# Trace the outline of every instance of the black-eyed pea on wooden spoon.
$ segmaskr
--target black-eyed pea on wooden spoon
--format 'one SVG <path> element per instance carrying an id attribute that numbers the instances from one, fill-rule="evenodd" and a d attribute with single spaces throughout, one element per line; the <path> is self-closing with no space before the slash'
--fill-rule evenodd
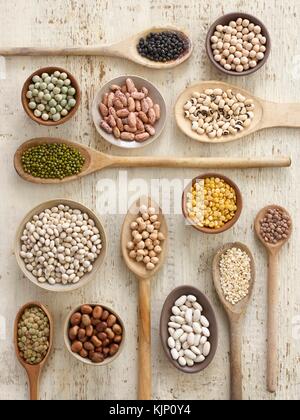
<path id="1" fill-rule="evenodd" d="M 278 317 L 279 297 L 278 270 L 278 264 L 279 254 L 284 245 L 288 242 L 292 234 L 293 226 L 291 216 L 282 206 L 272 205 L 266 207 L 259 212 L 255 221 L 255 230 L 258 237 L 268 252 L 268 337 L 267 360 L 267 388 L 270 393 L 275 393 L 277 388 L 278 374 Z"/>
<path id="2" fill-rule="evenodd" d="M 54 138 L 46 137 L 32 139 L 22 144 L 15 153 L 14 160 L 14 167 L 19 176 L 28 182 L 39 184 L 59 184 L 74 181 L 91 174 L 106 168 L 148 167 L 183 168 L 201 168 L 206 169 L 219 168 L 234 169 L 238 168 L 242 169 L 255 168 L 284 167 L 291 167 L 291 161 L 290 157 L 254 158 L 208 157 L 171 157 L 167 156 L 163 157 L 157 156 L 119 156 L 106 154 L 95 150 L 87 146 L 59 138 Z M 78 174 L 61 179 L 43 178 L 35 177 L 24 170 L 22 163 L 22 156 L 25 151 L 40 145 L 53 143 L 64 144 L 79 151 L 81 155 L 85 158 L 85 162 L 81 170 Z"/>
<path id="3" fill-rule="evenodd" d="M 229 243 L 220 248 L 216 254 L 213 261 L 213 279 L 216 290 L 220 300 L 226 312 L 230 326 L 230 358 L 231 380 L 231 400 L 243 400 L 243 386 L 242 363 L 242 333 L 243 323 L 247 308 L 251 298 L 255 280 L 255 265 L 253 256 L 249 248 L 245 245 L 241 243 Z M 230 286 L 226 290 L 226 284 L 224 281 L 221 270 L 221 264 L 223 256 L 229 251 L 235 249 L 234 253 L 240 258 L 239 250 L 249 257 L 249 262 L 250 274 L 248 282 L 241 284 L 241 288 L 236 288 L 236 285 L 231 284 L 230 277 L 228 280 Z M 234 260 L 231 261 L 232 267 L 234 267 Z M 226 258 L 234 258 L 231 255 Z M 243 282 L 243 277 L 239 280 Z M 232 277 L 236 280 L 233 274 Z"/>
<path id="4" fill-rule="evenodd" d="M 54 329 L 53 319 L 47 308 L 39 302 L 30 302 L 23 306 L 19 311 L 16 317 L 14 327 L 14 341 L 15 351 L 18 359 L 21 365 L 23 366 L 27 373 L 29 381 L 30 395 L 31 400 L 39 400 L 39 382 L 41 373 L 43 368 L 46 363 L 51 351 L 53 342 L 53 327 Z M 26 310 L 32 308 L 37 308 L 41 310 L 48 319 L 49 323 L 48 349 L 46 353 L 40 362 L 36 364 L 31 364 L 21 355 L 21 351 L 18 344 L 18 341 L 21 335 L 20 327 L 19 323 Z M 24 338 L 29 333 L 27 330 L 26 334 L 24 331 Z"/>
<path id="5" fill-rule="evenodd" d="M 300 103 L 290 104 L 282 104 L 269 102 L 254 96 L 253 94 L 239 87 L 224 82 L 216 81 L 203 81 L 187 88 L 179 97 L 175 106 L 175 116 L 178 126 L 185 135 L 199 142 L 215 144 L 225 143 L 241 139 L 260 130 L 268 128 L 281 127 L 300 128 Z M 222 132 L 222 135 L 211 138 L 211 133 L 205 132 L 207 128 L 201 121 L 198 133 L 196 129 L 192 129 L 192 122 L 189 118 L 194 118 L 196 123 L 203 119 L 203 111 L 206 117 L 210 117 L 215 110 L 221 114 L 225 112 L 227 119 L 224 123 L 230 123 L 232 118 L 235 118 L 238 123 L 229 129 L 235 128 L 236 133 L 232 134 L 227 129 Z M 215 101 L 222 91 L 226 93 L 228 101 L 233 101 L 230 97 L 235 96 L 234 103 L 228 102 L 232 108 L 233 114 L 231 117 L 227 115 L 223 103 L 219 109 L 219 103 L 213 105 L 214 109 L 207 103 L 204 104 L 204 108 L 200 108 L 203 104 L 197 101 L 204 98 L 195 98 L 199 94 L 203 94 L 209 90 L 213 92 L 207 95 Z M 252 102 L 250 107 L 246 109 L 246 114 L 242 115 L 249 115 L 247 126 L 242 126 L 243 122 L 239 121 L 241 114 L 238 117 L 233 113 L 238 112 L 242 113 L 245 103 L 250 100 Z M 185 113 L 190 111 L 185 108 L 186 106 L 194 96 L 192 107 L 195 108 L 196 115 L 193 117 Z M 238 101 L 243 97 L 244 103 Z M 199 105 L 199 111 L 196 109 Z"/>
<path id="6" fill-rule="evenodd" d="M 139 378 L 138 393 L 139 400 L 151 400 L 152 393 L 151 344 L 151 282 L 155 275 L 161 270 L 167 256 L 168 236 L 168 230 L 166 221 L 161 209 L 150 197 L 140 197 L 130 208 L 125 218 L 122 229 L 121 238 L 121 247 L 122 253 L 125 263 L 131 272 L 137 277 L 139 284 L 139 369 L 138 374 Z M 130 257 L 130 252 L 127 245 L 132 241 L 132 223 L 136 223 L 138 213 L 142 206 L 149 208 L 156 209 L 157 220 L 160 224 L 159 232 L 163 235 L 164 239 L 161 243 L 161 250 L 158 262 L 154 269 L 149 270 L 144 262 L 138 262 Z"/>
<path id="7" fill-rule="evenodd" d="M 120 42 L 110 45 L 88 46 L 63 48 L 24 47 L 18 48 L 4 47 L 0 47 L 0 56 L 102 56 L 123 58 L 143 66 L 153 69 L 166 69 L 175 67 L 181 64 L 190 58 L 193 50 L 193 45 L 191 40 L 186 32 L 175 27 L 169 26 L 163 27 L 154 27 L 146 30 Z M 162 32 L 175 32 L 181 39 L 185 41 L 187 47 L 183 54 L 179 58 L 165 62 L 152 61 L 142 56 L 138 51 L 137 47 L 141 38 L 144 38 L 151 33 L 159 33 Z"/>

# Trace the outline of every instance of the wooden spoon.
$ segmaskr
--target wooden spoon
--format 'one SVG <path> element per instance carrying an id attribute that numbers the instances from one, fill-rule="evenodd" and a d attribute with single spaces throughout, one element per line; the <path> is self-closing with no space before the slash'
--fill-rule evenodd
<path id="1" fill-rule="evenodd" d="M 53 319 L 47 308 L 43 305 L 37 302 L 30 302 L 23 306 L 19 311 L 16 317 L 14 327 L 14 342 L 16 354 L 19 361 L 26 371 L 28 376 L 30 388 L 30 400 L 39 400 L 39 383 L 41 372 L 50 354 L 53 342 Z M 40 364 L 35 365 L 31 365 L 25 362 L 23 358 L 21 357 L 17 342 L 18 338 L 18 324 L 21 317 L 26 309 L 35 306 L 36 306 L 42 309 L 47 316 L 49 320 L 50 330 L 49 343 L 49 347 L 48 351 L 46 355 Z"/>
<path id="2" fill-rule="evenodd" d="M 278 372 L 278 345 L 277 341 L 278 329 L 278 319 L 279 295 L 278 272 L 278 260 L 279 254 L 283 246 L 287 243 L 291 236 L 292 232 L 292 224 L 287 239 L 281 241 L 274 245 L 266 242 L 262 236 L 260 222 L 265 216 L 268 210 L 273 209 L 279 209 L 288 214 L 288 213 L 283 207 L 272 205 L 261 210 L 257 216 L 255 222 L 255 230 L 258 237 L 267 250 L 269 263 L 268 266 L 268 337 L 267 360 L 267 388 L 270 393 L 275 393 L 277 388 Z M 292 221 L 291 216 L 290 219 Z"/>
<path id="3" fill-rule="evenodd" d="M 121 246 L 123 257 L 127 266 L 137 277 L 139 284 L 139 374 L 138 396 L 139 400 L 151 400 L 152 393 L 151 364 L 151 279 L 161 270 L 167 254 L 167 246 L 168 230 L 166 221 L 162 211 L 154 201 L 148 197 L 142 197 L 131 206 L 123 223 L 121 238 Z M 137 216 L 137 210 L 143 204 L 157 209 L 161 226 L 160 230 L 164 235 L 166 239 L 162 245 L 162 252 L 159 258 L 159 263 L 153 271 L 148 271 L 143 263 L 138 263 L 129 257 L 127 245 L 132 239 L 130 226 L 132 222 L 136 220 Z"/>
<path id="4" fill-rule="evenodd" d="M 247 91 L 239 87 L 234 86 L 224 82 L 216 81 L 202 81 L 186 89 L 180 96 L 177 101 L 175 108 L 175 115 L 178 126 L 184 134 L 193 139 L 200 142 L 216 144 L 229 142 L 240 139 L 253 133 L 266 128 L 283 127 L 300 128 L 300 121 L 299 117 L 300 111 L 300 104 L 281 104 L 269 102 L 256 97 Z M 200 135 L 191 129 L 191 121 L 184 117 L 184 106 L 187 101 L 191 99 L 193 92 L 197 91 L 202 93 L 207 89 L 214 89 L 219 88 L 225 90 L 232 89 L 235 93 L 240 93 L 248 99 L 252 99 L 255 105 L 254 118 L 251 123 L 250 127 L 234 135 L 223 136 L 219 138 L 211 139 L 206 135 Z"/>
<path id="5" fill-rule="evenodd" d="M 250 158 L 209 158 L 187 157 L 183 158 L 171 157 L 158 157 L 154 156 L 144 157 L 132 156 L 128 157 L 108 155 L 97 151 L 86 146 L 62 139 L 46 137 L 48 138 L 38 138 L 30 140 L 22 144 L 15 153 L 14 160 L 14 165 L 17 172 L 25 181 L 31 182 L 37 184 L 58 184 L 75 180 L 82 177 L 109 167 L 156 167 L 179 168 L 205 168 L 209 169 L 213 168 L 226 169 L 241 168 L 239 169 L 254 168 L 287 167 L 291 166 L 291 159 L 287 157 L 248 159 Z M 85 163 L 81 171 L 78 175 L 67 177 L 62 180 L 56 179 L 46 179 L 34 177 L 24 171 L 21 160 L 23 154 L 27 149 L 46 143 L 64 143 L 79 150 L 81 154 L 85 157 Z"/>
<path id="6" fill-rule="evenodd" d="M 243 400 L 242 382 L 243 378 L 242 373 L 242 362 L 241 358 L 242 350 L 242 346 L 241 342 L 243 322 L 247 307 L 251 297 L 255 280 L 255 265 L 253 255 L 247 246 L 241 243 L 229 243 L 221 248 L 217 253 L 213 261 L 213 279 L 216 290 L 220 300 L 224 307 L 230 324 L 230 342 L 231 349 L 230 353 L 231 375 L 231 400 Z M 247 253 L 250 259 L 251 269 L 251 280 L 249 292 L 246 298 L 245 298 L 237 304 L 233 305 L 229 302 L 228 302 L 224 296 L 221 284 L 220 269 L 220 261 L 223 254 L 229 249 L 234 247 L 238 248 Z"/>
<path id="7" fill-rule="evenodd" d="M 175 67 L 187 60 L 191 56 L 193 49 L 193 45 L 191 40 L 185 31 L 171 26 L 166 26 L 164 27 L 154 27 L 144 31 L 118 43 L 105 46 L 88 46 L 65 48 L 49 48 L 31 47 L 27 48 L 23 47 L 19 48 L 0 48 L 0 56 L 103 56 L 124 58 L 128 60 L 152 69 L 166 69 Z M 187 50 L 182 56 L 175 60 L 165 63 L 152 61 L 140 55 L 137 49 L 137 46 L 141 38 L 145 38 L 150 32 L 161 32 L 163 31 L 170 31 L 177 32 L 181 38 L 185 40 L 187 44 Z"/>

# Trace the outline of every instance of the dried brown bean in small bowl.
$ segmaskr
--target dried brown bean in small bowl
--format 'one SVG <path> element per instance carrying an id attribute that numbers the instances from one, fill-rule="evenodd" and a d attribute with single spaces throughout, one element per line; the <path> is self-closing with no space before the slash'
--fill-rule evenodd
<path id="1" fill-rule="evenodd" d="M 106 306 L 99 304 L 85 304 L 79 306 L 71 311 L 66 319 L 64 330 L 64 334 L 65 344 L 69 352 L 78 360 L 86 364 L 93 366 L 105 366 L 114 361 L 121 353 L 124 347 L 125 337 L 125 328 L 123 322 L 117 314 L 111 309 Z"/>
<path id="2" fill-rule="evenodd" d="M 144 147 L 155 141 L 161 134 L 164 128 L 166 121 L 166 104 L 164 98 L 156 87 L 150 82 L 138 76 L 121 76 L 112 80 L 106 84 L 96 93 L 92 108 L 92 117 L 97 131 L 108 142 L 118 147 L 131 149 Z M 138 140 L 133 137 L 136 135 L 140 136 Z"/>
<path id="3" fill-rule="evenodd" d="M 266 63 L 269 57 L 271 50 L 271 39 L 267 27 L 258 19 L 250 14 L 237 12 L 224 15 L 217 19 L 209 29 L 206 40 L 206 51 L 211 62 L 220 72 L 233 76 L 246 76 L 254 73 L 263 67 Z M 264 47 L 256 52 L 260 54 L 263 49 L 263 57 L 258 59 L 255 55 L 252 60 L 250 52 L 255 50 L 250 47 L 253 39 L 247 41 L 248 44 L 242 44 L 242 48 L 236 51 L 233 49 L 233 51 L 226 49 L 226 54 L 224 55 L 223 49 L 224 43 L 231 44 L 229 48 L 235 47 L 229 39 L 229 34 L 231 37 L 231 33 L 226 33 L 217 31 L 217 27 L 226 27 L 237 22 L 238 20 L 242 20 L 242 25 L 244 32 L 248 29 L 249 33 L 242 33 L 243 36 L 253 36 L 251 32 L 254 32 L 255 44 Z M 239 64 L 231 63 L 237 66 L 233 69 L 226 69 L 225 67 L 228 63 L 228 52 L 230 57 L 230 61 L 236 58 L 240 60 L 243 56 L 246 63 L 242 66 L 244 70 L 237 71 L 236 69 Z M 228 35 L 228 40 L 223 38 L 217 41 L 223 44 L 220 49 L 213 50 L 213 45 L 212 40 L 215 35 L 219 38 L 218 34 L 226 36 Z M 261 43 L 261 39 L 257 39 L 256 33 L 255 34 L 256 29 L 261 31 L 257 35 L 263 36 L 263 44 Z M 221 55 L 217 60 L 223 59 L 227 61 L 222 64 L 220 61 L 216 61 L 216 55 Z M 250 62 L 255 60 L 256 64 L 251 67 Z M 249 31 L 247 24 L 252 24 Z M 250 58 L 247 64 L 245 58 Z M 244 50 L 250 53 L 243 54 Z M 231 29 L 237 30 L 238 26 Z M 246 38 L 242 40 L 246 43 Z M 234 44 L 236 43 L 236 39 L 234 39 Z M 252 26 L 256 28 L 252 30 Z"/>

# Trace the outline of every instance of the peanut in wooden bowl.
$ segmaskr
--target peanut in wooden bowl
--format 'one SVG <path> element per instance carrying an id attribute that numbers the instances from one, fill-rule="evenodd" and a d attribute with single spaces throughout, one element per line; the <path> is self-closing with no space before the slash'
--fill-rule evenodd
<path id="1" fill-rule="evenodd" d="M 215 312 L 212 305 L 207 297 L 198 289 L 192 286 L 181 286 L 172 291 L 167 298 L 162 309 L 160 321 L 160 336 L 162 345 L 167 358 L 174 367 L 184 373 L 189 374 L 196 374 L 206 369 L 212 362 L 216 353 L 218 345 L 218 326 Z M 172 308 L 177 299 L 184 295 L 194 295 L 199 303 L 203 308 L 203 315 L 207 318 L 210 323 L 210 327 L 211 337 L 210 336 L 211 349 L 210 353 L 203 363 L 196 364 L 192 367 L 185 366 L 185 367 L 180 366 L 179 363 L 172 358 L 168 344 L 168 340 L 169 336 L 168 331 L 168 325 L 170 317 L 172 314 Z"/>
<path id="2" fill-rule="evenodd" d="M 51 66 L 37 70 L 28 77 L 23 86 L 21 94 L 21 99 L 24 110 L 26 113 L 32 120 L 40 125 L 51 127 L 59 126 L 70 120 L 76 113 L 80 105 L 81 99 L 81 92 L 79 84 L 74 76 L 68 71 L 62 68 L 58 67 Z M 76 99 L 76 104 L 74 108 L 69 112 L 67 116 L 63 117 L 58 121 L 54 121 L 50 120 L 45 121 L 41 118 L 36 117 L 33 111 L 29 107 L 29 101 L 26 95 L 29 89 L 29 85 L 32 84 L 32 78 L 36 75 L 40 76 L 44 73 L 52 74 L 56 71 L 62 72 L 66 73 L 71 81 L 72 86 L 76 89 L 76 94 L 73 99 Z"/>
<path id="3" fill-rule="evenodd" d="M 268 60 L 271 50 L 271 39 L 270 34 L 267 28 L 259 19 L 252 15 L 245 13 L 234 12 L 224 15 L 217 19 L 210 28 L 207 35 L 206 40 L 206 49 L 209 59 L 214 66 L 221 72 L 227 75 L 234 76 L 245 76 L 250 75 L 258 71 L 265 65 Z M 216 26 L 220 25 L 227 26 L 231 21 L 235 21 L 239 18 L 246 19 L 255 24 L 260 26 L 262 30 L 262 35 L 266 37 L 267 41 L 266 45 L 266 50 L 264 58 L 260 61 L 256 67 L 244 71 L 240 73 L 232 70 L 227 70 L 219 63 L 215 61 L 214 56 L 212 49 L 211 42 L 211 38 L 216 30 Z"/>
<path id="4" fill-rule="evenodd" d="M 232 180 L 227 177 L 220 174 L 212 173 L 206 173 L 208 174 L 201 175 L 193 179 L 185 189 L 182 196 L 182 208 L 183 214 L 189 225 L 190 225 L 199 232 L 207 234 L 220 234 L 225 232 L 232 228 L 238 221 L 241 215 L 243 207 L 243 201 L 241 192 L 239 188 Z M 203 228 L 195 224 L 192 219 L 190 219 L 188 215 L 188 211 L 186 206 L 187 200 L 187 195 L 188 193 L 197 181 L 208 178 L 213 178 L 219 178 L 223 180 L 235 190 L 237 199 L 237 210 L 232 220 L 228 222 L 222 227 L 218 229 L 215 229 L 204 227 Z"/>
<path id="5" fill-rule="evenodd" d="M 99 363 L 94 363 L 90 360 L 82 357 L 78 354 L 74 353 L 71 349 L 71 342 L 69 337 L 70 321 L 71 318 L 74 313 L 78 312 L 83 305 L 78 306 L 71 311 L 69 313 L 65 321 L 64 328 L 64 339 L 65 345 L 70 354 L 80 362 L 90 366 L 99 367 L 103 367 L 108 365 L 115 361 L 120 355 L 124 349 L 126 333 L 124 323 L 120 317 L 115 311 L 108 307 L 104 305 L 97 303 L 90 303 L 86 304 L 93 307 L 97 306 L 101 306 L 105 310 L 106 310 L 112 314 L 117 318 L 117 322 L 121 325 L 122 329 L 122 340 L 118 352 L 114 356 L 106 358 L 103 362 Z"/>
<path id="6" fill-rule="evenodd" d="M 85 286 L 95 277 L 96 273 L 104 263 L 107 251 L 107 236 L 101 221 L 94 212 L 82 204 L 71 200 L 63 199 L 55 199 L 40 204 L 30 211 L 29 211 L 20 224 L 16 234 L 14 248 L 15 257 L 20 268 L 23 273 L 32 283 L 41 288 L 51 292 L 71 292 Z M 102 243 L 102 249 L 100 254 L 94 262 L 93 270 L 89 273 L 84 274 L 84 275 L 77 284 L 71 284 L 65 285 L 56 283 L 55 285 L 51 285 L 48 283 L 39 283 L 36 277 L 32 273 L 28 271 L 23 260 L 20 255 L 21 245 L 21 241 L 20 239 L 27 223 L 31 220 L 34 215 L 38 214 L 47 208 L 51 208 L 59 205 L 61 204 L 68 206 L 74 209 L 78 209 L 87 214 L 95 223 L 95 225 L 99 230 Z"/>

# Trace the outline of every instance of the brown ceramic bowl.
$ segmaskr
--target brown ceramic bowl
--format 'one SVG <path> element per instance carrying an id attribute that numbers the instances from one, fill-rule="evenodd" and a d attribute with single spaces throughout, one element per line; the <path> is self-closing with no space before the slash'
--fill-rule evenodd
<path id="1" fill-rule="evenodd" d="M 271 50 L 271 38 L 268 30 L 264 24 L 258 19 L 256 17 L 246 13 L 231 13 L 223 16 L 216 20 L 211 27 L 208 32 L 206 40 L 206 50 L 209 58 L 211 62 L 218 70 L 227 75 L 234 76 L 246 76 L 255 73 L 265 65 L 269 57 Z M 211 39 L 218 25 L 228 25 L 232 20 L 236 20 L 239 18 L 247 19 L 256 25 L 259 25 L 262 29 L 262 33 L 267 39 L 265 57 L 259 63 L 255 68 L 239 73 L 235 71 L 231 71 L 227 70 L 217 62 L 214 59 L 213 52 L 211 46 Z"/>
<path id="2" fill-rule="evenodd" d="M 219 174 L 213 173 L 206 173 L 208 174 L 201 175 L 193 179 L 191 183 L 186 187 L 183 193 L 182 200 L 182 208 L 183 214 L 189 225 L 190 225 L 200 232 L 207 234 L 219 234 L 224 232 L 232 228 L 236 224 L 240 217 L 242 212 L 243 206 L 243 201 L 242 196 L 240 190 L 236 184 L 231 180 L 227 177 Z M 197 181 L 202 179 L 211 178 L 211 177 L 218 178 L 222 179 L 234 189 L 236 193 L 237 199 L 237 206 L 238 208 L 232 220 L 225 224 L 222 228 L 218 229 L 214 229 L 205 227 L 202 228 L 198 226 L 190 219 L 188 215 L 188 211 L 186 207 L 187 197 L 188 192 L 190 191 L 192 187 Z"/>
<path id="3" fill-rule="evenodd" d="M 105 310 L 109 311 L 111 313 L 116 316 L 118 322 L 121 326 L 123 331 L 122 338 L 123 336 L 118 352 L 114 356 L 106 358 L 102 363 L 93 363 L 90 359 L 86 359 L 75 353 L 71 349 L 71 343 L 68 332 L 70 327 L 70 320 L 73 314 L 79 311 L 81 307 L 86 304 L 78 306 L 71 311 L 68 315 L 65 322 L 64 327 L 64 339 L 66 347 L 70 354 L 74 357 L 79 361 L 87 365 L 96 367 L 101 366 L 106 366 L 116 360 L 120 355 L 124 348 L 126 332 L 125 331 L 125 327 L 123 322 L 119 316 L 115 311 L 104 305 L 97 303 L 89 303 L 86 305 L 95 306 L 101 306 Z"/>
<path id="4" fill-rule="evenodd" d="M 46 67 L 38 70 L 31 74 L 28 78 L 24 84 L 21 95 L 21 99 L 23 107 L 26 113 L 32 120 L 41 125 L 48 126 L 57 126 L 63 124 L 71 119 L 76 113 L 80 105 L 81 99 L 81 92 L 80 87 L 75 77 L 66 70 L 62 68 L 58 67 Z M 69 112 L 67 116 L 64 117 L 60 120 L 56 122 L 51 120 L 45 121 L 40 118 L 36 117 L 33 112 L 29 107 L 29 101 L 26 96 L 29 86 L 32 82 L 32 78 L 36 75 L 41 76 L 43 72 L 51 74 L 57 70 L 66 73 L 71 81 L 72 86 L 76 89 L 76 94 L 74 97 L 76 100 L 76 104 L 74 108 Z"/>
<path id="5" fill-rule="evenodd" d="M 199 290 L 191 286 L 182 286 L 173 290 L 166 300 L 163 307 L 160 320 L 160 336 L 163 348 L 166 355 L 169 360 L 174 367 L 183 372 L 189 374 L 196 374 L 206 369 L 212 362 L 215 356 L 218 345 L 218 327 L 215 312 L 208 298 Z M 192 367 L 181 367 L 177 361 L 173 360 L 167 342 L 169 337 L 168 328 L 169 319 L 172 314 L 172 308 L 176 300 L 183 295 L 193 295 L 197 297 L 197 300 L 203 308 L 203 315 L 209 319 L 211 336 L 209 340 L 211 344 L 211 351 L 209 355 L 203 363 L 196 364 Z"/>

